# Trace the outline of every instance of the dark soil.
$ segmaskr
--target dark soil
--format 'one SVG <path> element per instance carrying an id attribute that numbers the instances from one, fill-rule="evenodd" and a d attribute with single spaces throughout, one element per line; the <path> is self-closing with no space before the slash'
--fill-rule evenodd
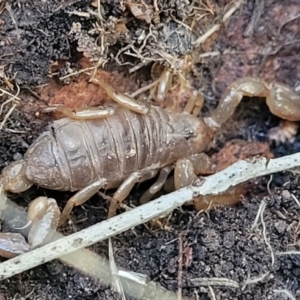
<path id="1" fill-rule="evenodd" d="M 270 82 L 274 80 L 281 82 L 299 91 L 300 75 L 299 65 L 300 39 L 300 5 L 297 0 L 280 1 L 276 0 L 248 1 L 238 9 L 229 22 L 197 49 L 192 49 L 192 42 L 219 20 L 226 6 L 231 1 L 202 1 L 213 7 L 215 15 L 208 15 L 197 21 L 192 31 L 179 25 L 194 13 L 191 1 L 158 1 L 159 17 L 154 23 L 154 9 L 137 16 L 133 12 L 135 5 L 122 7 L 119 1 L 101 1 L 104 27 L 95 29 L 99 17 L 90 11 L 98 12 L 94 1 L 63 1 L 26 1 L 0 1 L 0 88 L 13 94 L 20 87 L 21 106 L 9 118 L 0 134 L 0 165 L 1 169 L 12 161 L 20 159 L 29 146 L 44 129 L 51 116 L 43 115 L 38 118 L 36 113 L 46 100 L 37 95 L 37 86 L 49 83 L 49 76 L 58 84 L 68 84 L 72 79 L 59 81 L 59 77 L 81 68 L 80 60 L 84 57 L 96 62 L 109 59 L 105 66 L 107 70 L 127 72 L 145 60 L 151 61 L 138 70 L 147 81 L 150 77 L 150 64 L 157 61 L 167 65 L 172 64 L 162 52 L 177 58 L 192 51 L 193 67 L 188 74 L 191 84 L 203 92 L 205 99 L 204 115 L 214 107 L 226 87 L 236 79 L 245 76 L 259 76 Z M 113 243 L 117 266 L 148 275 L 149 279 L 176 293 L 181 285 L 182 295 L 195 299 L 294 299 L 300 298 L 300 255 L 278 255 L 277 252 L 300 250 L 300 208 L 294 198 L 300 199 L 299 180 L 288 173 L 274 175 L 269 193 L 267 189 L 268 177 L 256 182 L 256 191 L 247 193 L 242 201 L 234 207 L 222 207 L 200 213 L 189 207 L 174 211 L 169 219 L 160 226 L 155 223 L 141 225 L 114 238 Z M 110 287 L 58 261 L 54 261 L 0 282 L 0 299 L 119 299 Z M 261 99 L 246 99 L 238 108 L 234 117 L 219 135 L 212 153 L 223 147 L 226 141 L 236 138 L 268 142 L 275 157 L 300 152 L 300 135 L 296 135 L 293 141 L 279 142 L 269 142 L 268 131 L 279 124 L 280 119 L 270 114 L 267 107 Z M 70 223 L 62 229 L 66 235 L 106 219 L 108 205 L 100 196 L 96 196 L 83 206 L 75 209 Z M 36 195 L 46 195 L 62 199 L 61 208 L 71 194 L 33 188 L 21 195 L 11 195 L 12 199 L 25 208 Z M 263 216 L 265 226 L 259 221 L 255 229 L 251 228 L 262 200 L 267 201 L 267 206 Z M 209 283 L 208 278 L 225 278 L 239 282 L 239 288 Z M 146 40 L 141 57 L 131 57 L 141 45 L 138 39 L 149 33 L 150 23 L 153 36 Z M 90 247 L 93 251 L 107 256 L 107 241 Z M 137 199 L 146 187 L 148 182 L 134 189 L 129 200 Z M 199 55 L 210 52 L 219 54 L 200 59 Z M 4 106 L 2 118 L 9 109 L 9 104 Z M 104 42 L 99 42 L 99 32 L 103 32 Z M 273 265 L 271 251 L 268 241 L 276 258 Z M 182 278 L 178 280 L 179 268 L 182 268 Z M 74 23 L 80 24 L 80 29 L 74 30 Z M 142 299 L 158 299 L 146 295 Z M 152 1 L 145 0 L 146 4 L 152 7 Z M 8 98 L 3 97 L 2 103 Z"/>

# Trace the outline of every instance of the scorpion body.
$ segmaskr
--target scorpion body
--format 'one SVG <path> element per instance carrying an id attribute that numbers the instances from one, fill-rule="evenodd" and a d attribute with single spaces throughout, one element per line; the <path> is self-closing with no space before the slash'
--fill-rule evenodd
<path id="1" fill-rule="evenodd" d="M 100 179 L 106 179 L 107 183 L 106 188 L 116 188 L 133 172 L 141 170 L 156 170 L 173 163 L 179 159 L 204 151 L 212 137 L 212 132 L 202 120 L 188 114 L 171 113 L 159 107 L 152 107 L 148 114 L 138 114 L 120 107 L 113 116 L 104 119 L 79 121 L 66 118 L 56 121 L 51 125 L 50 130 L 43 133 L 28 150 L 25 156 L 25 174 L 28 180 L 42 187 L 57 190 L 77 191 Z"/>

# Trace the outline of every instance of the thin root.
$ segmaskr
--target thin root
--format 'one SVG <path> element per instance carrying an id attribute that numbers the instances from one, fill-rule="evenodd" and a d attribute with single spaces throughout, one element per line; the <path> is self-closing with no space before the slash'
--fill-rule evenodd
<path id="1" fill-rule="evenodd" d="M 272 291 L 277 294 L 278 293 L 285 294 L 288 298 L 292 300 L 296 300 L 296 299 L 291 292 L 285 289 L 276 289 Z"/>
<path id="2" fill-rule="evenodd" d="M 278 256 L 287 255 L 300 255 L 300 251 L 295 250 L 291 250 L 291 251 L 280 252 L 276 252 L 277 257 Z"/>
<path id="3" fill-rule="evenodd" d="M 261 282 L 262 282 L 269 276 L 270 272 L 266 272 L 268 273 L 265 273 L 257 277 L 247 279 L 244 283 L 244 284 L 242 288 L 243 291 L 245 289 L 247 285 L 251 284 L 255 284 Z"/>
<path id="4" fill-rule="evenodd" d="M 209 289 L 211 294 L 211 298 L 212 300 L 216 300 L 216 297 L 214 292 L 211 286 L 209 286 Z"/>
<path id="5" fill-rule="evenodd" d="M 262 201 L 257 212 L 257 214 L 253 223 L 251 227 L 252 232 L 256 227 L 257 227 L 258 223 L 261 213 L 262 210 L 264 210 L 267 204 L 266 203 L 263 199 Z"/>
<path id="6" fill-rule="evenodd" d="M 261 215 L 260 216 L 263 229 L 263 236 L 266 244 L 270 250 L 271 255 L 272 265 L 273 266 L 275 262 L 275 257 L 274 252 L 267 238 L 266 233 L 266 226 L 263 218 L 263 214 L 266 206 L 265 205 L 261 212 Z"/>
<path id="7" fill-rule="evenodd" d="M 294 194 L 291 194 L 292 197 L 298 206 L 300 207 L 300 202 L 299 201 Z"/>
<path id="8" fill-rule="evenodd" d="M 260 219 L 262 226 L 262 231 L 264 240 L 267 246 L 270 250 L 271 256 L 272 266 L 274 265 L 275 261 L 275 257 L 274 252 L 267 238 L 266 233 L 266 226 L 265 222 L 263 218 L 263 214 L 267 204 L 266 203 L 263 199 L 260 205 L 254 222 L 251 228 L 251 230 L 254 230 L 255 227 L 257 227 L 258 221 Z"/>

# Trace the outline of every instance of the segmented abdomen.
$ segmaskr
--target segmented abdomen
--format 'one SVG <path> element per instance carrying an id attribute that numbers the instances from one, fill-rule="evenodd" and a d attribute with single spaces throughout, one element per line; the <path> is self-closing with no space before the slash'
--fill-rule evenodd
<path id="1" fill-rule="evenodd" d="M 164 166 L 171 164 L 181 158 L 186 158 L 193 154 L 203 152 L 213 137 L 213 131 L 199 118 L 183 113 L 171 113 L 157 107 L 152 107 L 148 114 L 142 115 L 120 108 L 116 112 L 112 117 L 93 121 L 78 121 L 65 118 L 54 122 L 51 126 L 51 130 L 44 132 L 28 150 L 24 158 L 26 165 L 24 171 L 27 179 L 31 182 L 48 189 L 77 191 L 100 179 L 107 179 L 107 188 L 117 187 L 133 172 L 147 168 L 156 170 Z"/>
<path id="2" fill-rule="evenodd" d="M 106 178 L 110 186 L 117 184 L 128 176 L 132 172 L 143 169 L 154 164 L 158 168 L 162 165 L 166 165 L 171 152 L 167 150 L 167 135 L 169 119 L 168 113 L 164 110 L 159 108 L 153 107 L 148 115 L 140 115 L 124 109 L 118 109 L 114 115 L 106 119 L 100 120 L 92 120 L 81 122 L 64 119 L 58 121 L 54 123 L 54 133 L 56 137 L 57 145 L 59 152 L 61 168 L 69 175 L 70 180 L 69 185 L 69 190 L 75 190 L 80 189 L 99 178 Z"/>
<path id="3" fill-rule="evenodd" d="M 119 174 L 123 178 L 135 171 L 143 169 L 148 166 L 164 162 L 166 154 L 162 154 L 166 144 L 168 116 L 164 110 L 153 108 L 149 114 L 145 115 L 136 114 L 124 109 L 119 109 L 115 115 L 109 118 L 103 120 L 103 124 L 99 126 L 97 122 L 86 122 L 85 124 L 92 135 L 94 143 L 90 143 L 90 151 L 93 152 L 92 146 L 98 150 L 96 155 L 100 158 L 102 166 L 97 170 L 100 177 L 112 180 Z"/>

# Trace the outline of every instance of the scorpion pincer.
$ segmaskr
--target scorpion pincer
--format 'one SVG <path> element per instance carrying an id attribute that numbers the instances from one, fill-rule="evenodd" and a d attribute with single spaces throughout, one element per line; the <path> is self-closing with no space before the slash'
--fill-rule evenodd
<path id="1" fill-rule="evenodd" d="M 96 108 L 77 111 L 72 111 L 65 107 L 58 107 L 67 117 L 53 122 L 49 130 L 43 133 L 28 150 L 23 160 L 12 163 L 3 170 L 0 180 L 2 191 L 1 198 L 5 199 L 7 191 L 17 193 L 27 190 L 34 184 L 49 189 L 65 191 L 77 191 L 69 200 L 61 214 L 54 199 L 39 197 L 31 203 L 28 214 L 31 227 L 28 238 L 31 249 L 48 241 L 57 227 L 65 223 L 74 206 L 81 205 L 101 189 L 116 189 L 109 208 L 109 217 L 114 216 L 118 204 L 126 198 L 135 184 L 153 178 L 159 173 L 156 181 L 142 196 L 141 201 L 146 202 L 162 188 L 170 172 L 174 169 L 175 189 L 191 184 L 196 179 L 196 175 L 205 172 L 213 172 L 214 167 L 204 153 L 212 141 L 216 130 L 230 118 L 243 96 L 264 96 L 272 113 L 289 120 L 300 120 L 300 97 L 287 87 L 280 84 L 268 84 L 261 79 L 249 77 L 238 80 L 229 87 L 210 117 L 202 119 L 190 114 L 194 105 L 187 105 L 191 108 L 183 113 L 174 113 L 155 106 L 150 107 L 136 101 L 128 95 L 115 92 L 109 85 L 94 79 L 93 82 L 101 86 L 113 100 L 119 104 L 115 110 L 111 108 Z M 10 256 L 29 250 L 25 247 L 14 252 L 9 242 L 2 242 Z M 166 92 L 161 86 L 170 86 L 160 81 L 158 99 Z M 12 238 L 10 233 L 6 233 L 8 240 Z M 171 77 L 168 70 L 168 84 Z M 0 241 L 6 237 L 3 232 Z M 197 103 L 196 99 L 192 99 L 193 103 Z"/>

